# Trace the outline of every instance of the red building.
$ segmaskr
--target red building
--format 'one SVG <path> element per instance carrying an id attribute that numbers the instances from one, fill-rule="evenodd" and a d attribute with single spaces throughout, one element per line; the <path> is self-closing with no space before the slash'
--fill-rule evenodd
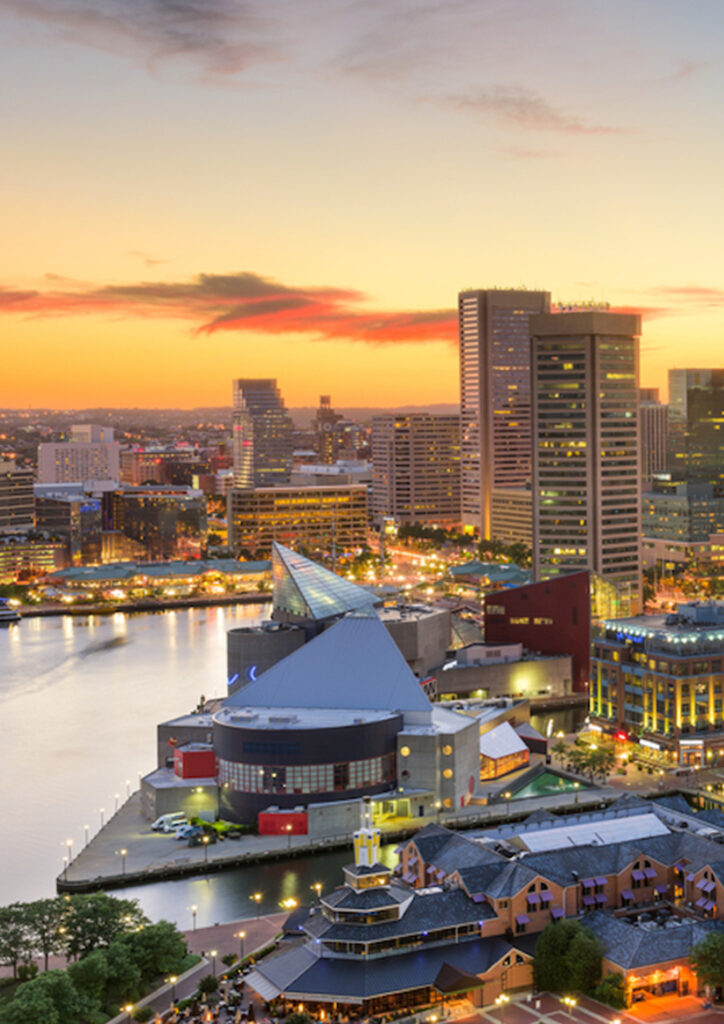
<path id="1" fill-rule="evenodd" d="M 574 692 L 587 692 L 590 668 L 590 572 L 582 571 L 502 591 L 497 591 L 485 596 L 485 642 L 520 642 L 529 650 L 552 655 L 568 654 L 572 659 L 572 683 Z"/>

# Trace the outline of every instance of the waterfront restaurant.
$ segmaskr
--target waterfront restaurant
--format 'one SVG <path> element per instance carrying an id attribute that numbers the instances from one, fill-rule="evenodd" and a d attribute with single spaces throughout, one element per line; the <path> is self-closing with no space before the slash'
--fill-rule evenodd
<path id="1" fill-rule="evenodd" d="M 724 865 L 720 843 L 693 833 L 659 812 L 655 803 L 624 796 L 611 807 L 562 818 L 538 812 L 508 828 L 515 830 L 506 841 L 501 828 L 470 837 L 430 824 L 398 847 L 399 862 L 393 872 L 379 862 L 379 831 L 366 826 L 355 835 L 355 863 L 344 869 L 345 884 L 322 897 L 316 905 L 296 914 L 279 951 L 257 963 L 247 983 L 276 1009 L 299 1004 L 320 1015 L 331 1011 L 363 1015 L 426 1006 L 448 998 L 467 999 L 473 1006 L 490 1005 L 501 993 L 531 987 L 534 951 L 539 934 L 548 925 L 569 917 L 579 920 L 602 940 L 602 970 L 624 974 L 628 1004 L 648 994 L 696 994 L 699 985 L 689 962 L 689 949 L 713 930 L 723 929 L 717 910 L 724 905 Z M 514 847 L 513 837 L 525 840 Z"/>

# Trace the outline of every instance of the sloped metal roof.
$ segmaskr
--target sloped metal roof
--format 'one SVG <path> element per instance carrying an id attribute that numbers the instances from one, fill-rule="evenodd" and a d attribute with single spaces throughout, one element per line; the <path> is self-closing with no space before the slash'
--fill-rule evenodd
<path id="1" fill-rule="evenodd" d="M 225 706 L 296 708 L 316 708 L 431 712 L 432 706 L 395 642 L 376 615 L 347 616 L 267 670 L 255 680 L 226 699 Z"/>

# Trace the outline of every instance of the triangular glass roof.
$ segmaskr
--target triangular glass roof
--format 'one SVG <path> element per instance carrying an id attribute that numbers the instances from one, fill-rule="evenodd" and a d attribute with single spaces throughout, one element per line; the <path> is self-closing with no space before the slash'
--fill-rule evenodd
<path id="1" fill-rule="evenodd" d="M 319 620 L 367 607 L 372 607 L 378 599 L 368 591 L 326 569 L 307 558 L 274 541 L 272 555 L 273 609 L 302 618 Z"/>

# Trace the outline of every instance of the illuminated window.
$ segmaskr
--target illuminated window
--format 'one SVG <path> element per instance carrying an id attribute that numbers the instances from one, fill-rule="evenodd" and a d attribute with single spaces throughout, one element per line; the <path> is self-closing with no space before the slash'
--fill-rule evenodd
<path id="1" fill-rule="evenodd" d="M 452 799 L 450 797 L 446 797 L 443 801 L 443 806 L 448 809 L 452 807 L 453 803 Z"/>

